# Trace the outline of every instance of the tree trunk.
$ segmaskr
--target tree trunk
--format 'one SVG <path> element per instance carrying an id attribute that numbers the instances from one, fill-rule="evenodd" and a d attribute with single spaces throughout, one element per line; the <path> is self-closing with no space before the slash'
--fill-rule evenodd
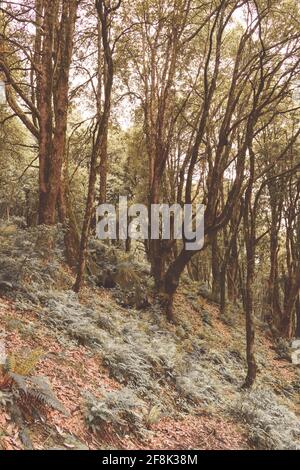
<path id="1" fill-rule="evenodd" d="M 72 268 L 75 268 L 77 265 L 79 254 L 80 242 L 79 231 L 76 218 L 74 212 L 72 204 L 70 192 L 68 182 L 68 175 L 65 174 L 61 187 L 58 200 L 58 207 L 60 222 L 63 224 L 65 232 L 64 239 L 66 257 L 68 265 Z"/>
<path id="2" fill-rule="evenodd" d="M 188 251 L 182 250 L 178 257 L 177 257 L 169 267 L 164 277 L 164 292 L 166 296 L 166 311 L 167 317 L 170 322 L 175 322 L 175 319 L 173 309 L 174 297 L 179 284 L 180 278 L 181 275 L 190 259 L 191 259 L 194 253 L 193 251 Z"/>
<path id="3" fill-rule="evenodd" d="M 218 301 L 220 300 L 221 282 L 221 267 L 218 242 L 217 234 L 214 234 L 211 240 L 211 252 L 212 258 L 211 256 L 212 270 L 212 297 Z M 224 281 L 225 283 L 225 278 Z"/>
<path id="4" fill-rule="evenodd" d="M 296 322 L 295 335 L 298 339 L 300 336 L 300 297 L 298 293 L 298 295 L 295 306 L 296 308 Z"/>
<path id="5" fill-rule="evenodd" d="M 100 179 L 99 200 L 99 204 L 105 204 L 107 200 L 107 174 L 108 156 L 107 152 L 108 138 L 108 128 L 103 139 L 103 143 L 101 152 L 99 170 L 100 168 Z"/>
<path id="6" fill-rule="evenodd" d="M 93 152 L 91 160 L 91 164 L 89 180 L 89 186 L 84 219 L 82 228 L 81 237 L 77 275 L 73 290 L 78 293 L 82 286 L 84 279 L 87 257 L 87 252 L 89 236 L 90 228 L 94 205 L 95 195 L 95 187 L 97 175 L 97 163 L 98 149 L 101 144 L 101 138 L 99 142 L 93 150 Z"/>
<path id="7" fill-rule="evenodd" d="M 77 9 L 77 0 L 63 0 L 61 18 L 59 22 L 59 2 L 46 0 L 44 11 L 44 38 L 42 42 L 40 69 L 37 80 L 38 84 L 37 100 L 40 114 L 39 159 L 39 192 L 40 196 L 39 211 L 39 224 L 52 225 L 56 223 L 56 210 L 61 189 L 62 167 L 64 158 L 67 127 L 67 119 L 69 103 L 69 78 Z M 41 48 L 41 41 L 36 40 L 36 47 Z M 53 55 L 55 55 L 56 67 L 53 62 Z M 35 56 L 40 57 L 38 49 Z"/>
<path id="8" fill-rule="evenodd" d="M 72 290 L 79 292 L 83 283 L 87 259 L 87 253 L 88 243 L 93 212 L 94 211 L 95 191 L 98 162 L 102 160 L 102 151 L 106 152 L 106 144 L 111 104 L 111 95 L 114 75 L 113 56 L 112 50 L 109 41 L 110 36 L 109 31 L 111 21 L 110 14 L 112 10 L 106 6 L 104 0 L 96 0 L 96 9 L 101 22 L 101 28 L 97 28 L 99 32 L 101 30 L 105 61 L 107 69 L 107 74 L 105 83 L 103 112 L 98 117 L 98 121 L 96 127 L 96 140 L 92 151 L 88 190 L 85 213 L 81 235 L 79 260 L 76 280 Z"/>
<path id="9" fill-rule="evenodd" d="M 246 349 L 247 361 L 248 369 L 246 379 L 244 384 L 244 388 L 248 388 L 252 387 L 256 377 L 257 371 L 257 366 L 255 356 L 254 346 L 255 336 L 255 331 L 253 313 L 253 288 L 254 266 L 253 259 L 254 253 L 253 249 L 248 250 L 247 259 L 248 260 L 247 271 L 246 291 L 245 293 L 246 297 L 245 302 L 246 312 L 245 310 L 246 318 Z"/>
<path id="10" fill-rule="evenodd" d="M 257 370 L 254 347 L 255 339 L 255 331 L 253 305 L 253 287 L 255 264 L 256 240 L 256 213 L 252 203 L 252 196 L 255 171 L 255 156 L 251 146 L 249 146 L 250 164 L 250 176 L 248 185 L 245 196 L 244 219 L 244 233 L 246 249 L 246 272 L 245 305 L 246 327 L 246 353 L 248 370 L 243 388 L 251 388 L 256 378 Z"/>
<path id="11" fill-rule="evenodd" d="M 227 271 L 227 290 L 228 300 L 234 304 L 236 304 L 238 296 L 238 254 L 237 243 L 236 239 L 233 243 L 231 252 L 229 257 Z"/>
<path id="12" fill-rule="evenodd" d="M 223 263 L 222 268 L 220 274 L 220 313 L 223 318 L 226 314 L 226 305 L 227 307 L 226 300 L 226 263 Z"/>

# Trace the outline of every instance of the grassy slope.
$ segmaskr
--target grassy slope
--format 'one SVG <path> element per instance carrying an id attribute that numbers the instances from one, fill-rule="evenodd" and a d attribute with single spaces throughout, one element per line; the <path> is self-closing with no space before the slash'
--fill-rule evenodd
<path id="1" fill-rule="evenodd" d="M 35 449 L 52 448 L 86 448 L 203 449 L 294 448 L 298 446 L 300 434 L 299 407 L 299 377 L 297 368 L 285 361 L 278 360 L 270 342 L 259 327 L 256 344 L 260 372 L 255 388 L 250 394 L 241 390 L 245 372 L 244 318 L 241 312 L 233 310 L 226 322 L 220 319 L 217 306 L 206 301 L 197 294 L 197 286 L 193 283 L 183 286 L 176 299 L 177 326 L 169 325 L 155 303 L 145 311 L 121 308 L 116 301 L 113 291 L 86 287 L 79 298 L 70 291 L 72 276 L 60 261 L 55 260 L 56 268 L 50 275 L 48 263 L 37 256 L 22 276 L 22 289 L 17 286 L 8 296 L 0 296 L 0 329 L 6 330 L 6 347 L 9 352 L 27 349 L 43 348 L 45 354 L 38 366 L 36 372 L 49 378 L 53 389 L 70 414 L 66 417 L 54 411 L 49 411 L 46 422 L 29 421 L 27 426 Z M 3 449 L 23 449 L 19 431 L 6 410 L 2 408 L 0 416 L 0 444 Z M 10 236 L 5 238 L 6 248 L 2 258 L 8 263 L 13 249 L 19 242 Z"/>

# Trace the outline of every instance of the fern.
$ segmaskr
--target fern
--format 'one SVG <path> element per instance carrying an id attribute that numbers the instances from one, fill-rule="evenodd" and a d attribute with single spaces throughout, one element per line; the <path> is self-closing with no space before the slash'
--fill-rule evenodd
<path id="1" fill-rule="evenodd" d="M 6 358 L 6 360 L 5 367 L 7 371 L 15 372 L 16 363 L 16 359 L 14 354 L 12 354 Z"/>
<path id="2" fill-rule="evenodd" d="M 27 387 L 26 384 L 26 377 L 13 372 L 8 372 L 8 376 L 11 380 L 12 387 L 13 386 L 17 386 L 18 393 L 19 392 L 27 393 L 26 392 Z"/>
<path id="3" fill-rule="evenodd" d="M 117 271 L 116 276 L 116 280 L 120 287 L 124 289 L 135 287 L 135 288 L 139 286 L 141 281 L 140 276 L 135 267 L 129 262 L 124 261 L 119 263 L 116 267 Z"/>
<path id="4" fill-rule="evenodd" d="M 57 398 L 53 392 L 49 383 L 46 377 L 34 376 L 29 379 L 27 385 L 27 390 L 26 392 L 29 397 L 33 397 L 39 402 L 45 405 L 63 413 L 63 414 L 67 414 L 66 410 L 62 404 Z"/>
<path id="5" fill-rule="evenodd" d="M 141 434 L 143 430 L 143 408 L 145 407 L 145 403 L 136 395 L 135 391 L 127 387 L 123 388 L 123 389 L 110 392 L 103 391 L 103 396 L 100 400 L 91 395 L 87 394 L 87 403 L 86 418 L 88 426 L 95 432 L 104 435 L 106 432 L 113 431 L 116 436 L 121 436 L 128 432 L 128 428 L 137 435 Z"/>
<path id="6" fill-rule="evenodd" d="M 152 427 L 150 426 L 159 422 L 161 416 L 161 412 L 160 408 L 156 405 L 155 405 L 151 407 L 150 408 L 147 415 L 145 419 L 146 423 L 149 428 Z"/>
<path id="7" fill-rule="evenodd" d="M 31 352 L 28 356 L 23 357 L 21 356 L 16 359 L 15 363 L 14 372 L 20 375 L 27 376 L 33 371 L 40 360 L 44 353 L 41 349 L 36 349 Z"/>
<path id="8" fill-rule="evenodd" d="M 48 381 L 45 377 L 30 375 L 33 371 L 43 354 L 43 351 L 36 349 L 26 356 L 11 354 L 6 359 L 6 363 L 0 367 L 0 393 L 3 398 L 2 404 L 12 411 L 12 416 L 17 416 L 18 420 L 17 424 L 24 429 L 24 421 L 34 417 L 39 417 L 46 412 L 47 408 L 51 408 L 63 413 L 66 415 L 67 413 L 64 407 L 54 394 Z"/>
<path id="9" fill-rule="evenodd" d="M 4 365 L 4 369 L 7 373 L 10 372 L 25 376 L 29 375 L 34 369 L 40 360 L 44 353 L 41 349 L 35 349 L 27 355 L 21 354 L 17 356 L 15 354 L 11 354 L 7 356 L 6 361 Z"/>

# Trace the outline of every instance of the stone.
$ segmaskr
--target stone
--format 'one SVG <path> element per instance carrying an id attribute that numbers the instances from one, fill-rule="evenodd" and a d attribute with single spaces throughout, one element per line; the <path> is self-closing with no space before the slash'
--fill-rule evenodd
<path id="1" fill-rule="evenodd" d="M 300 349 L 296 349 L 298 350 L 294 350 L 291 354 L 291 358 L 292 364 L 296 365 L 300 365 Z"/>
<path id="2" fill-rule="evenodd" d="M 293 341 L 292 340 L 291 349 L 296 350 L 296 349 L 300 349 L 300 339 L 297 339 Z"/>

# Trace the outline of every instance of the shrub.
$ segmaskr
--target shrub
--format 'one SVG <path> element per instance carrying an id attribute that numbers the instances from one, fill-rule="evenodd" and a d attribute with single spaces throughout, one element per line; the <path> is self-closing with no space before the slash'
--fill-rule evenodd
<path id="1" fill-rule="evenodd" d="M 143 420 L 143 410 L 145 403 L 139 399 L 133 390 L 128 387 L 122 389 L 110 392 L 103 392 L 103 399 L 97 399 L 91 395 L 87 395 L 87 405 L 86 418 L 88 426 L 95 432 L 101 435 L 105 435 L 112 431 L 121 437 L 129 431 L 137 435 L 141 433 L 144 427 Z"/>
<path id="2" fill-rule="evenodd" d="M 231 407 L 231 411 L 235 417 L 242 420 L 248 425 L 249 433 L 249 441 L 256 449 L 265 450 L 300 450 L 300 422 L 296 415 L 285 406 L 278 403 L 276 396 L 273 392 L 267 390 L 259 389 L 244 393 Z"/>
<path id="3" fill-rule="evenodd" d="M 46 411 L 48 407 L 52 408 L 66 414 L 66 410 L 56 397 L 53 392 L 47 379 L 41 376 L 33 376 L 32 373 L 43 354 L 41 350 L 33 350 L 29 355 L 17 354 L 19 355 L 12 354 L 7 356 L 5 364 L 0 366 L 0 403 L 8 409 L 16 423 L 21 429 L 25 428 L 25 422 L 29 419 L 39 418 L 43 415 L 46 415 Z M 27 432 L 21 434 L 25 436 L 26 442 L 23 441 L 27 447 L 32 447 Z"/>

